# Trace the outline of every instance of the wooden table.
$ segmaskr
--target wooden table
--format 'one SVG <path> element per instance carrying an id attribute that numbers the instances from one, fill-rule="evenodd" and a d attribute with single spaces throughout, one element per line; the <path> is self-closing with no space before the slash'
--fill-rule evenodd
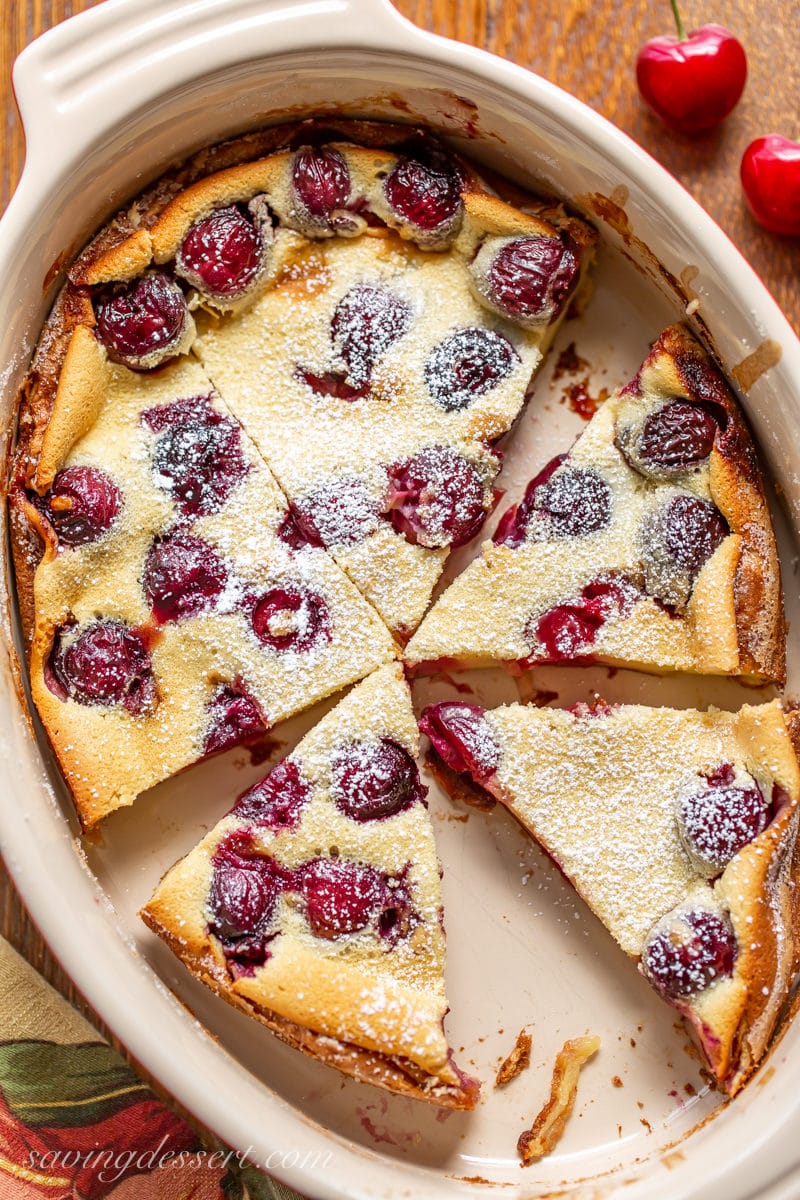
<path id="1" fill-rule="evenodd" d="M 800 332 L 800 239 L 777 238 L 765 232 L 751 219 L 742 201 L 737 169 L 743 149 L 754 137 L 773 131 L 800 138 L 800 2 L 794 0 L 683 0 L 683 16 L 687 29 L 713 20 L 733 30 L 747 49 L 750 73 L 744 98 L 722 129 L 693 140 L 667 131 L 642 105 L 635 86 L 634 64 L 637 47 L 651 36 L 672 31 L 668 0 L 627 0 L 623 5 L 609 0 L 424 0 L 396 0 L 402 12 L 425 29 L 487 49 L 535 71 L 568 90 L 621 127 L 669 169 L 708 210 L 754 266 Z M 4 0 L 1 77 L 4 112 L 0 206 L 6 207 L 24 162 L 24 146 L 10 88 L 10 68 L 16 54 L 40 32 L 92 4 L 95 0 Z M 99 1025 L 39 936 L 5 872 L 0 868 L 0 931 L 26 958 Z"/>

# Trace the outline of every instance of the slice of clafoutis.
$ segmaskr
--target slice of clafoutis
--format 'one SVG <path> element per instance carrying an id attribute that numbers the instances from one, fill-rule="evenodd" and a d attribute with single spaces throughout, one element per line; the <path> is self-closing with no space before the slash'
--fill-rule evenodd
<path id="1" fill-rule="evenodd" d="M 358 679 L 396 655 L 391 635 L 348 578 L 325 552 L 309 546 L 291 548 L 278 534 L 288 515 L 287 503 L 248 437 L 226 409 L 198 364 L 187 358 L 148 375 L 109 363 L 92 334 L 80 326 L 72 336 L 50 419 L 34 469 L 13 484 L 14 519 L 39 535 L 32 547 L 39 560 L 18 560 L 19 569 L 31 573 L 32 610 L 28 610 L 31 692 L 86 828 L 147 789 L 209 754 L 263 734 L 267 728 Z"/>
<path id="2" fill-rule="evenodd" d="M 772 528 L 751 436 L 732 393 L 703 350 L 682 326 L 666 329 L 634 379 L 605 402 L 567 454 L 550 462 L 528 486 L 522 503 L 504 513 L 493 540 L 441 596 L 406 649 L 411 671 L 430 672 L 445 666 L 486 666 L 500 663 L 514 670 L 545 663 L 596 662 L 657 672 L 688 671 L 781 682 L 785 674 L 785 635 L 779 567 Z"/>
<path id="3" fill-rule="evenodd" d="M 663 999 L 688 1018 L 718 1086 L 732 1096 L 741 1088 L 767 1049 L 788 994 L 797 961 L 792 864 L 797 836 L 799 719 L 776 702 L 729 712 L 598 706 L 559 710 L 514 705 L 488 710 L 457 702 L 432 705 L 422 714 L 421 727 L 444 762 L 498 799 L 543 847 Z"/>
<path id="4" fill-rule="evenodd" d="M 199 845 L 167 873 L 141 915 L 197 977 L 238 1008 L 260 1020 L 283 1040 L 354 1078 L 446 1108 L 472 1109 L 480 1086 L 455 1066 L 445 1035 L 444 940 L 439 866 L 423 787 L 417 770 L 418 732 L 401 666 L 382 667 L 358 685 L 303 738 L 295 750 L 246 793 Z"/>
<path id="5" fill-rule="evenodd" d="M 153 263 L 172 264 L 204 302 L 194 314 L 198 336 L 195 348 L 215 385 L 249 432 L 293 505 L 297 537 L 328 548 L 395 633 L 404 638 L 417 628 L 449 550 L 472 539 L 495 502 L 493 484 L 501 463 L 492 444 L 509 430 L 525 402 L 531 381 L 592 259 L 595 232 L 557 207 L 535 202 L 524 212 L 483 191 L 479 182 L 432 142 L 409 155 L 339 143 L 280 153 L 208 176 L 174 198 L 147 233 Z M 246 305 L 209 287 L 214 278 L 215 224 L 236 205 L 271 216 L 268 263 Z"/>

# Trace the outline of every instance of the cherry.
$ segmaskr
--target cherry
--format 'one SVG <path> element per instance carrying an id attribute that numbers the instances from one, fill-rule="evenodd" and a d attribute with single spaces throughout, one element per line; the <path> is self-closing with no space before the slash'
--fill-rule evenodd
<path id="1" fill-rule="evenodd" d="M 384 194 L 391 208 L 397 216 L 426 232 L 450 232 L 450 227 L 454 228 L 462 210 L 459 179 L 457 173 L 446 161 L 443 155 L 430 156 L 425 159 L 404 156 L 399 159 L 384 182 Z"/>
<path id="2" fill-rule="evenodd" d="M 358 822 L 384 819 L 403 811 L 425 796 L 426 790 L 421 783 L 416 765 L 410 754 L 401 746 L 385 737 L 376 742 L 364 741 L 350 743 L 337 753 L 331 764 L 333 798 L 336 805 L 345 815 Z"/>
<path id="3" fill-rule="evenodd" d="M 281 537 L 292 546 L 299 535 L 308 544 L 319 547 L 347 547 L 360 543 L 377 524 L 377 507 L 364 482 L 359 477 L 346 475 L 325 483 L 319 488 L 298 500 L 293 507 L 290 517 L 285 518 L 281 526 Z"/>
<path id="4" fill-rule="evenodd" d="M 138 715 L 153 704 L 156 694 L 149 653 L 140 635 L 117 620 L 99 620 L 85 628 L 64 646 L 64 628 L 57 631 L 50 656 L 48 686 L 63 698 L 70 698 L 83 705 L 122 706 L 133 715 Z"/>
<path id="5" fill-rule="evenodd" d="M 481 708 L 464 702 L 452 701 L 428 706 L 424 711 L 419 723 L 420 730 L 428 736 L 433 747 L 447 765 L 459 774 L 468 773 L 477 783 L 484 783 L 496 770 L 500 757 L 500 751 Z"/>
<path id="6" fill-rule="evenodd" d="M 681 839 L 695 866 L 705 875 L 712 876 L 720 873 L 740 850 L 763 831 L 768 821 L 769 805 L 755 781 L 734 784 L 733 779 L 718 782 L 712 778 L 703 786 L 697 786 L 682 796 L 678 804 L 677 817 Z"/>
<path id="7" fill-rule="evenodd" d="M 97 468 L 89 466 L 75 466 L 66 468 L 58 472 L 45 499 L 50 520 L 57 534 L 60 544 L 70 547 L 81 546 L 95 541 L 110 528 L 122 505 L 122 497 L 119 489 L 107 473 Z"/>
<path id="8" fill-rule="evenodd" d="M 266 828 L 275 834 L 286 828 L 295 828 L 299 822 L 300 812 L 311 797 L 311 786 L 302 775 L 298 764 L 290 759 L 284 759 L 274 767 L 267 776 L 242 794 L 231 811 L 237 818 Z"/>
<path id="9" fill-rule="evenodd" d="M 611 514 L 611 490 L 600 475 L 591 468 L 574 467 L 568 464 L 537 488 L 534 497 L 534 511 L 545 517 L 544 531 L 545 537 L 560 538 L 587 536 L 598 531 L 608 524 Z"/>
<path id="10" fill-rule="evenodd" d="M 535 325 L 554 320 L 563 310 L 578 282 L 580 266 L 578 258 L 571 246 L 557 237 L 531 236 L 507 241 L 495 252 L 495 241 L 488 241 L 473 265 L 473 273 L 479 288 L 494 309 L 518 323 Z"/>
<path id="11" fill-rule="evenodd" d="M 681 494 L 672 498 L 666 508 L 661 529 L 664 549 L 675 564 L 694 577 L 728 535 L 728 527 L 722 515 L 713 503 L 690 495 Z"/>
<path id="12" fill-rule="evenodd" d="M 467 328 L 453 332 L 431 352 L 425 364 L 425 378 L 430 397 L 437 406 L 449 412 L 462 410 L 470 405 L 474 399 L 498 385 L 513 371 L 520 361 L 516 352 L 507 339 L 495 331 L 479 328 Z"/>
<path id="13" fill-rule="evenodd" d="M 324 599 L 315 593 L 300 587 L 275 587 L 257 600 L 252 615 L 252 625 L 257 638 L 265 645 L 276 651 L 308 652 L 321 642 L 330 640 L 330 624 L 328 607 Z"/>
<path id="14" fill-rule="evenodd" d="M 737 104 L 743 91 L 747 75 L 747 59 L 741 43 L 724 27 L 712 23 L 686 35 L 675 0 L 671 0 L 676 22 L 678 36 L 661 36 L 647 42 L 639 51 L 636 68 L 638 86 L 643 99 L 668 126 L 685 133 L 697 133 L 713 128 L 724 120 Z"/>
<path id="15" fill-rule="evenodd" d="M 266 945 L 270 939 L 266 931 L 273 918 L 283 883 L 277 866 L 272 859 L 256 853 L 249 833 L 236 831 L 221 842 L 213 857 L 213 871 L 208 903 L 210 919 L 209 927 L 222 943 L 226 956 L 241 962 L 257 965 L 261 964 L 270 956 Z"/>
<path id="16" fill-rule="evenodd" d="M 207 705 L 208 723 L 203 745 L 204 756 L 226 750 L 263 734 L 267 728 L 267 724 L 257 704 L 240 682 L 227 685 L 221 685 Z"/>
<path id="17" fill-rule="evenodd" d="M 349 171 L 345 160 L 338 151 L 328 147 L 302 147 L 295 154 L 292 169 L 292 185 L 295 197 L 303 209 L 312 217 L 329 219 L 332 212 L 345 206 L 350 196 L 351 186 Z"/>
<path id="18" fill-rule="evenodd" d="M 687 913 L 674 912 L 661 921 L 649 938 L 642 956 L 642 968 L 649 981 L 666 997 L 675 999 L 692 996 L 704 990 L 718 979 L 732 975 L 737 954 L 737 945 L 734 931 L 727 916 L 706 910 L 694 910 Z"/>
<path id="19" fill-rule="evenodd" d="M 176 501 L 185 516 L 198 516 L 216 512 L 249 471 L 242 450 L 240 428 L 236 422 L 213 409 L 206 399 L 193 399 L 189 401 L 180 401 L 145 412 L 142 417 L 144 424 L 158 433 L 152 452 L 153 465 L 156 483 Z"/>
<path id="20" fill-rule="evenodd" d="M 552 663 L 581 660 L 593 645 L 600 630 L 607 621 L 626 616 L 640 595 L 638 588 L 623 576 L 595 579 L 585 586 L 576 600 L 554 606 L 543 614 L 532 614 L 523 631 L 524 638 L 534 649 L 531 661 Z"/>
<path id="21" fill-rule="evenodd" d="M 386 512 L 392 524 L 409 542 L 429 547 L 458 546 L 465 544 L 478 532 L 486 515 L 483 483 L 475 468 L 461 455 L 447 446 L 428 446 L 411 458 L 402 460 L 388 467 L 389 488 Z"/>
<path id="22" fill-rule="evenodd" d="M 213 549 L 201 539 L 190 534 L 174 533 L 157 539 L 149 551 L 145 562 L 142 580 L 143 589 L 153 611 L 154 619 L 159 623 L 182 620 L 199 614 L 212 606 L 226 586 L 228 575 L 225 565 Z"/>
<path id="23" fill-rule="evenodd" d="M 178 286 L 164 273 L 152 272 L 97 303 L 96 308 L 97 329 L 110 358 L 133 369 L 147 369 L 155 366 L 177 353 L 190 319 L 184 295 Z"/>
<path id="24" fill-rule="evenodd" d="M 305 899 L 307 918 L 312 931 L 318 937 L 330 939 L 357 932 L 365 927 L 375 915 L 381 902 L 384 885 L 383 877 L 373 868 L 334 858 L 321 858 L 310 861 L 300 869 L 301 890 Z"/>
<path id="25" fill-rule="evenodd" d="M 518 505 L 512 506 L 506 511 L 497 526 L 493 539 L 495 544 L 516 548 L 527 540 L 527 530 L 536 510 L 535 500 L 538 489 L 549 480 L 565 459 L 566 454 L 560 454 L 549 461 L 535 477 L 528 483 L 522 500 Z"/>
<path id="26" fill-rule="evenodd" d="M 714 417 L 701 406 L 685 401 L 676 400 L 653 412 L 645 419 L 639 444 L 639 453 L 645 459 L 662 468 L 685 469 L 705 460 L 712 450 L 718 426 Z"/>
<path id="27" fill-rule="evenodd" d="M 240 296 L 254 280 L 261 265 L 264 238 L 254 221 L 237 206 L 232 205 L 214 211 L 191 227 L 177 253 L 175 265 L 177 273 L 209 295 L 224 298 Z"/>
<path id="28" fill-rule="evenodd" d="M 770 134 L 754 140 L 744 152 L 741 164 L 740 173 L 746 201 L 755 218 L 766 228 L 774 233 L 790 236 L 800 236 L 800 144 L 778 134 Z"/>
<path id="29" fill-rule="evenodd" d="M 411 310 L 408 303 L 388 288 L 367 284 L 360 284 L 350 290 L 337 305 L 331 324 L 331 332 L 336 352 L 346 365 L 349 383 L 358 389 L 368 384 L 376 361 L 393 343 L 407 332 L 411 323 Z"/>

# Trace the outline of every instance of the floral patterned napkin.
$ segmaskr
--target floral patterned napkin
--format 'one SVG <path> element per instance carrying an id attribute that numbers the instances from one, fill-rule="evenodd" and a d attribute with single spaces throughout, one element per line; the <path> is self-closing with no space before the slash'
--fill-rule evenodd
<path id="1" fill-rule="evenodd" d="M 158 1097 L 109 1044 L 4 941 L 0 938 L 0 1196 L 5 1200 L 194 1200 L 300 1200 L 297 1194 L 273 1181 L 206 1132 L 200 1132 Z"/>

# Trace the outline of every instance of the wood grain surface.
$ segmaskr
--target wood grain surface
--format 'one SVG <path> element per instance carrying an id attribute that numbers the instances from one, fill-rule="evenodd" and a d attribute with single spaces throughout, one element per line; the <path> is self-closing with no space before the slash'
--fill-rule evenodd
<path id="1" fill-rule="evenodd" d="M 667 131 L 643 105 L 636 90 L 634 68 L 636 53 L 643 40 L 673 30 L 668 0 L 440 0 L 396 0 L 401 12 L 423 28 L 485 49 L 533 70 L 564 88 L 616 123 L 670 170 L 708 210 L 758 271 L 796 328 L 800 332 L 800 239 L 779 238 L 764 231 L 751 219 L 743 203 L 738 176 L 740 156 L 751 139 L 774 131 L 800 140 L 800 0 L 683 0 L 682 11 L 687 29 L 711 22 L 725 24 L 741 39 L 749 58 L 749 78 L 742 102 L 721 129 L 694 139 Z M 92 0 L 1 0 L 3 21 L 0 70 L 3 110 L 0 207 L 6 207 L 24 163 L 24 141 L 14 106 L 10 78 L 14 57 L 43 30 L 92 5 Z M 0 931 L 20 952 L 91 1019 L 100 1025 L 40 938 L 5 872 L 0 868 Z"/>

